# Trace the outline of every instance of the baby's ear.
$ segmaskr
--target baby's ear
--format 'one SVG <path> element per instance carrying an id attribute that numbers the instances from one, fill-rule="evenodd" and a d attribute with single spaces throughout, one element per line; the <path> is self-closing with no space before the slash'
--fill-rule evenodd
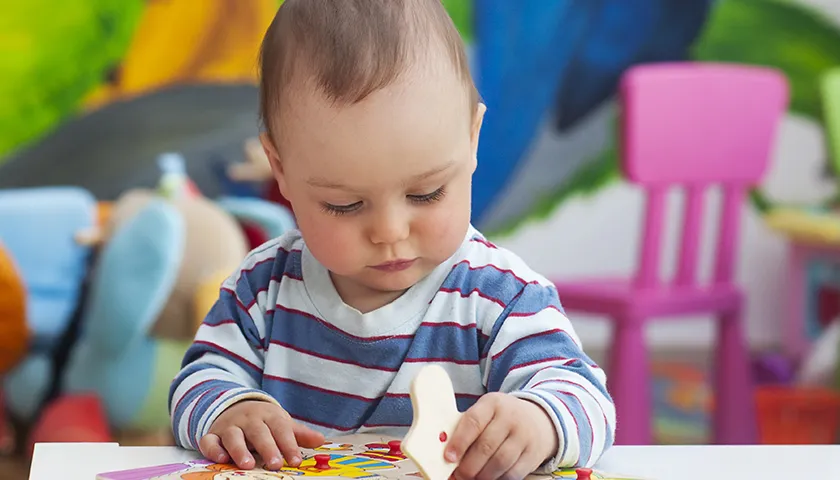
<path id="1" fill-rule="evenodd" d="M 275 164 L 280 168 L 280 161 L 279 156 L 275 147 L 270 137 L 267 132 L 262 132 L 259 137 L 260 142 L 262 146 L 264 152 L 273 170 L 275 169 Z"/>
<path id="2" fill-rule="evenodd" d="M 471 129 L 471 146 L 473 151 L 473 155 L 477 155 L 477 151 L 480 132 L 486 110 L 486 105 L 482 103 L 478 103 L 474 114 Z"/>

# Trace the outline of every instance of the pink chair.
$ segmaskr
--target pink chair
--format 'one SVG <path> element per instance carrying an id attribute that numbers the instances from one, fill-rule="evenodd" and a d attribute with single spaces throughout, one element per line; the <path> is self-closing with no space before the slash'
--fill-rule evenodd
<path id="1" fill-rule="evenodd" d="M 715 375 L 714 442 L 724 444 L 754 443 L 757 439 L 755 407 L 749 357 L 744 334 L 744 295 L 733 279 L 737 256 L 740 220 L 748 189 L 759 182 L 768 164 L 777 128 L 788 104 L 787 80 L 774 70 L 736 65 L 694 63 L 648 64 L 629 69 L 620 84 L 621 120 L 621 163 L 625 177 L 645 190 L 647 202 L 638 270 L 632 279 L 593 279 L 571 282 L 555 281 L 565 310 L 602 314 L 612 319 L 615 327 L 610 362 L 609 388 L 616 404 L 618 420 L 616 443 L 644 445 L 652 442 L 650 379 L 644 332 L 646 322 L 657 317 L 708 313 L 718 317 Z M 660 279 L 661 246 L 667 192 L 674 187 L 684 188 L 686 195 L 676 275 L 670 280 Z M 697 279 L 704 192 L 712 186 L 721 186 L 722 198 L 713 279 L 706 285 Z"/>

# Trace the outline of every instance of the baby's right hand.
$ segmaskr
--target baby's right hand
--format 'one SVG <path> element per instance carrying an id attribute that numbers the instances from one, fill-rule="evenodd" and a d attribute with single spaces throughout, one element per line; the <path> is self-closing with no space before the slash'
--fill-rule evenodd
<path id="1" fill-rule="evenodd" d="M 323 435 L 295 422 L 285 410 L 273 403 L 257 400 L 244 400 L 229 407 L 215 420 L 207 434 L 200 439 L 199 450 L 207 459 L 221 463 L 228 463 L 232 461 L 241 469 L 251 469 L 255 467 L 255 460 L 251 451 L 258 453 L 264 461 L 267 469 L 281 469 L 285 460 L 288 465 L 295 467 L 301 463 L 301 453 L 299 447 L 314 448 L 323 444 L 324 439 Z"/>

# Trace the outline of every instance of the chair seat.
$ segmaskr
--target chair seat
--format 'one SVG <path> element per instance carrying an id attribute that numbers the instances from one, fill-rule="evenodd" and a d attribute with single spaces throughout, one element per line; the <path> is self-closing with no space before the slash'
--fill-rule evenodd
<path id="1" fill-rule="evenodd" d="M 621 316 L 629 314 L 645 317 L 699 313 L 717 313 L 737 310 L 741 305 L 743 294 L 737 286 L 731 284 L 679 286 L 668 285 L 652 288 L 640 288 L 628 279 L 605 278 L 576 281 L 555 281 L 561 303 L 566 310 Z"/>

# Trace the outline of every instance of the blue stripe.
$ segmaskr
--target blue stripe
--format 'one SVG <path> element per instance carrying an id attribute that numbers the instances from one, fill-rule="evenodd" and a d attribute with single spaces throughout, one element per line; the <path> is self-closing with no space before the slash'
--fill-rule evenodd
<path id="1" fill-rule="evenodd" d="M 276 251 L 274 257 L 262 260 L 250 269 L 242 269 L 241 274 L 235 285 L 235 294 L 246 308 L 255 302 L 255 294 L 262 289 L 267 289 L 272 278 L 281 279 L 285 274 L 294 278 L 302 278 L 301 259 L 300 251 L 293 251 L 289 252 L 279 247 L 273 247 Z"/>
<path id="2" fill-rule="evenodd" d="M 197 361 L 205 354 L 211 353 L 216 354 L 229 360 L 242 368 L 250 376 L 254 383 L 259 383 L 262 378 L 262 370 L 258 370 L 259 366 L 251 365 L 240 359 L 232 356 L 226 352 L 219 350 L 213 346 L 201 343 L 193 343 L 186 352 L 184 359 L 184 365 Z M 216 366 L 219 370 L 224 370 L 222 367 Z"/>
<path id="3" fill-rule="evenodd" d="M 278 380 L 267 377 L 263 383 L 264 390 L 277 400 L 290 415 L 305 421 L 330 428 L 345 430 L 355 430 L 369 418 L 380 402 L 380 399 L 367 400 L 343 396 L 313 389 L 303 385 Z M 323 375 L 331 375 L 326 370 Z"/>
<path id="4" fill-rule="evenodd" d="M 393 425 L 410 427 L 413 417 L 413 412 L 410 398 L 406 396 L 393 397 L 389 396 L 384 398 L 368 420 L 366 424 L 374 426 L 379 425 Z M 471 396 L 456 396 L 456 404 L 459 411 L 464 412 L 476 403 L 479 398 Z"/>
<path id="5" fill-rule="evenodd" d="M 578 426 L 578 439 L 580 447 L 580 455 L 579 464 L 585 464 L 591 458 L 592 448 L 592 428 L 590 423 L 587 418 L 584 408 L 579 399 L 572 395 L 564 392 L 548 392 L 554 395 L 568 407 Z"/>
<path id="6" fill-rule="evenodd" d="M 558 297 L 558 294 L 555 288 L 538 284 L 527 284 L 521 291 L 513 307 L 508 314 L 519 315 L 518 316 L 535 314 L 547 308 L 555 307 L 561 313 L 565 313 Z"/>
<path id="7" fill-rule="evenodd" d="M 302 313 L 284 310 L 278 307 L 274 312 L 271 340 L 293 345 L 300 350 L 361 366 L 398 371 L 412 342 L 411 337 L 394 337 L 368 342 L 350 337 L 318 320 Z"/>
<path id="8" fill-rule="evenodd" d="M 523 286 L 523 282 L 512 273 L 502 271 L 492 266 L 484 266 L 473 268 L 466 262 L 461 262 L 454 267 L 442 284 L 441 289 L 445 291 L 456 290 L 466 294 L 476 290 L 486 297 L 500 301 L 504 305 L 510 303 L 518 294 Z"/>
<path id="9" fill-rule="evenodd" d="M 558 421 L 561 431 L 563 439 L 569 438 L 567 427 L 563 421 L 561 414 L 557 407 L 555 398 L 549 393 L 538 390 L 529 390 L 529 393 L 537 396 L 543 399 L 550 407 L 553 412 L 554 416 Z M 565 455 L 568 447 L 568 442 L 564 441 L 561 448 L 558 458 L 562 459 Z"/>
<path id="10" fill-rule="evenodd" d="M 613 445 L 614 441 L 613 434 L 611 426 L 607 420 L 605 414 L 602 419 L 605 423 L 605 427 L 606 431 L 605 440 L 602 452 L 605 452 Z"/>
<path id="11" fill-rule="evenodd" d="M 241 386 L 230 381 L 213 380 L 209 380 L 194 388 L 181 397 L 173 416 L 176 421 L 172 423 L 176 426 L 179 424 L 186 410 L 194 400 L 209 390 L 216 388 L 237 388 Z M 195 407 L 196 410 L 192 420 L 196 420 L 203 412 L 200 401 Z M 188 426 L 189 433 L 193 431 L 194 426 L 191 422 Z"/>
<path id="12" fill-rule="evenodd" d="M 475 327 L 465 328 L 448 325 L 441 326 L 421 325 L 416 332 L 415 337 L 407 356 L 408 359 L 444 359 L 467 363 L 478 363 L 480 354 L 479 341 L 480 334 Z"/>
<path id="13" fill-rule="evenodd" d="M 182 369 L 175 377 L 170 384 L 168 404 L 168 409 L 171 413 L 173 398 L 175 391 L 186 378 L 202 370 L 209 368 L 219 368 L 214 365 L 208 363 L 196 362 L 190 364 Z"/>
<path id="14" fill-rule="evenodd" d="M 202 412 L 202 415 L 198 415 L 199 412 L 196 413 L 195 420 L 199 419 L 207 414 L 206 418 L 208 419 L 212 418 L 216 415 L 218 410 L 225 402 L 231 398 L 235 398 L 256 393 L 264 396 L 266 392 L 255 389 L 240 390 L 236 395 L 229 398 L 225 397 L 226 392 L 235 388 L 242 388 L 244 386 L 220 381 L 220 383 L 226 383 L 230 385 L 223 389 L 218 387 L 218 390 L 225 390 L 223 394 L 218 396 L 218 392 L 209 393 L 207 398 L 210 398 L 214 399 L 218 397 L 212 404 L 206 406 Z M 195 439 L 198 443 L 197 432 L 191 429 L 189 432 L 191 437 Z"/>
<path id="15" fill-rule="evenodd" d="M 589 364 L 593 363 L 566 332 L 553 332 L 547 334 L 516 342 L 510 347 L 505 349 L 501 356 L 491 361 L 491 369 L 488 381 L 488 390 L 497 392 L 510 371 L 519 365 L 537 362 L 554 358 L 571 359 L 582 359 Z M 594 383 L 598 383 L 581 361 L 577 368 L 572 364 L 562 368 L 576 371 Z M 513 318 L 506 321 L 528 321 L 527 318 Z"/>
<path id="16" fill-rule="evenodd" d="M 237 300 L 229 290 L 221 290 L 219 298 L 209 311 L 204 321 L 207 325 L 214 326 L 228 320 L 234 320 L 250 346 L 255 347 L 262 344 L 262 340 L 259 332 L 252 318 L 237 305 Z"/>

